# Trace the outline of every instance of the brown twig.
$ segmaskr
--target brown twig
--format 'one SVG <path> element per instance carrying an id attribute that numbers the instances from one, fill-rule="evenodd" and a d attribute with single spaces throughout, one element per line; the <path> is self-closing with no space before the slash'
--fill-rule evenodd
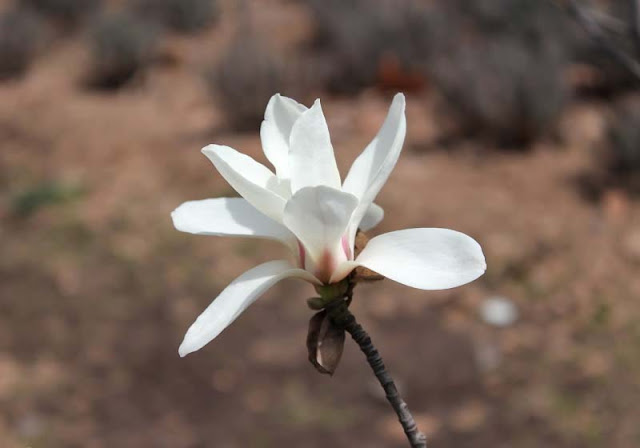
<path id="1" fill-rule="evenodd" d="M 364 354 L 372 370 L 385 392 L 387 399 L 395 411 L 412 448 L 426 448 L 426 437 L 418 429 L 415 421 L 407 405 L 401 397 L 391 376 L 388 372 L 378 351 L 373 344 L 369 336 L 350 311 L 348 307 L 351 301 L 354 285 L 351 281 L 345 296 L 331 302 L 325 308 L 333 323 L 348 332 Z"/>
<path id="2" fill-rule="evenodd" d="M 634 47 L 636 51 L 636 56 L 640 58 L 640 0 L 630 0 L 632 8 L 632 30 L 634 42 Z"/>

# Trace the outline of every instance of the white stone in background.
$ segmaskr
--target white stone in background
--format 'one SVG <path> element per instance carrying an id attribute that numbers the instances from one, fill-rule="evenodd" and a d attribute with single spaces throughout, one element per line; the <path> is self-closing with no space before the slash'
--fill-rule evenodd
<path id="1" fill-rule="evenodd" d="M 512 325 L 518 318 L 518 311 L 516 305 L 510 300 L 504 297 L 497 296 L 486 299 L 482 304 L 480 310 L 480 315 L 485 322 L 496 327 L 506 327 Z"/>

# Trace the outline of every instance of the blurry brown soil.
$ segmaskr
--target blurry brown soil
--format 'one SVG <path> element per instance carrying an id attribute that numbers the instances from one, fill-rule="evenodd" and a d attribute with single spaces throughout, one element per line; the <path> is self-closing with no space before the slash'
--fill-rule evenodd
<path id="1" fill-rule="evenodd" d="M 169 214 L 182 201 L 233 194 L 198 149 L 211 141 L 231 145 L 263 162 L 258 134 L 233 135 L 220 126 L 225 111 L 213 108 L 198 73 L 204 62 L 214 57 L 233 30 L 225 22 L 197 37 L 171 41 L 181 56 L 179 64 L 155 68 L 143 82 L 115 94 L 96 94 L 79 87 L 84 52 L 74 39 L 55 44 L 24 80 L 0 86 L 0 446 L 4 448 L 203 447 L 405 447 L 399 426 L 360 354 L 350 341 L 335 377 L 319 376 L 305 358 L 306 323 L 311 315 L 304 302 L 313 292 L 305 283 L 285 282 L 272 289 L 213 343 L 182 360 L 176 350 L 188 326 L 225 285 L 253 265 L 285 255 L 277 244 L 181 234 L 173 229 Z M 483 245 L 489 267 L 485 277 L 467 286 L 446 292 L 420 292 L 386 280 L 357 288 L 353 310 L 374 339 L 433 447 L 632 447 L 640 445 L 640 224 L 640 204 L 618 191 L 608 192 L 599 203 L 584 202 L 573 180 L 591 165 L 589 147 L 600 138 L 601 108 L 583 104 L 574 105 L 563 120 L 563 143 L 544 143 L 525 153 L 502 153 L 469 141 L 446 149 L 438 148 L 433 100 L 427 93 L 408 96 L 408 136 L 402 158 L 378 199 L 387 216 L 375 233 L 411 227 L 447 227 L 468 233 Z M 382 123 L 390 98 L 373 90 L 354 98 L 322 97 L 342 174 Z M 82 195 L 19 217 L 14 214 L 15 197 L 45 181 L 80 186 Z M 511 327 L 497 330 L 480 321 L 478 310 L 483 298 L 503 294 L 517 304 L 521 318 Z M 295 16 L 295 3 L 283 5 Z"/>

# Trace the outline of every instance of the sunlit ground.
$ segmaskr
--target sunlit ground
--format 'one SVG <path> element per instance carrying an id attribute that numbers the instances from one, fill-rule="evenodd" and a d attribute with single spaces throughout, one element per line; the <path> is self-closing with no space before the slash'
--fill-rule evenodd
<path id="1" fill-rule="evenodd" d="M 308 364 L 305 341 L 309 311 L 304 300 L 314 292 L 305 282 L 286 281 L 272 289 L 208 347 L 182 360 L 176 351 L 190 323 L 231 280 L 252 266 L 287 253 L 275 243 L 196 236 L 175 232 L 168 214 L 186 200 L 235 194 L 198 150 L 209 142 L 227 144 L 263 162 L 257 125 L 242 133 L 230 125 L 224 99 L 211 99 L 203 73 L 220 57 L 238 27 L 238 10 L 231 1 L 222 3 L 218 21 L 194 35 L 167 35 L 162 41 L 159 61 L 119 91 L 95 91 L 84 83 L 89 59 L 83 30 L 52 40 L 24 77 L 0 85 L 0 446 L 9 448 L 106 447 L 405 447 L 404 436 L 358 349 L 348 340 L 342 363 L 333 377 L 321 376 Z M 442 94 L 425 79 L 415 85 L 404 75 L 345 95 L 315 84 L 299 94 L 304 102 L 321 95 L 342 174 L 379 129 L 394 90 L 406 90 L 408 133 L 401 160 L 377 200 L 387 215 L 374 234 L 409 227 L 445 227 L 468 233 L 482 244 L 489 268 L 484 278 L 452 291 L 423 292 L 385 281 L 356 288 L 353 310 L 375 341 L 432 447 L 632 447 L 640 443 L 640 380 L 640 203 L 627 189 L 606 182 L 587 195 L 585 185 L 598 184 L 602 162 L 594 154 L 606 145 L 611 99 L 574 95 L 554 122 L 554 131 L 535 140 L 527 150 L 504 151 L 493 139 L 448 136 L 452 119 L 443 119 Z M 301 2 L 248 2 L 254 29 L 292 65 L 295 43 L 309 38 L 313 18 Z M 506 296 L 518 308 L 517 322 L 503 328 L 492 327 L 480 317 L 481 303 L 494 296 Z"/>

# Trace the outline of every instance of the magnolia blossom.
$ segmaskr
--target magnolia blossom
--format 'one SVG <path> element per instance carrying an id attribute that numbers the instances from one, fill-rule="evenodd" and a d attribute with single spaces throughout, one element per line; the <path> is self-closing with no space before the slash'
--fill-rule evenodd
<path id="1" fill-rule="evenodd" d="M 260 132 L 264 152 L 276 173 L 249 157 L 227 146 L 209 145 L 202 150 L 218 171 L 243 198 L 220 198 L 186 202 L 172 213 L 173 225 L 180 231 L 201 235 L 234 236 L 274 239 L 290 248 L 294 263 L 284 260 L 267 262 L 247 271 L 236 279 L 214 300 L 189 329 L 179 349 L 179 355 L 184 356 L 201 348 L 212 340 L 270 287 L 284 278 L 299 278 L 316 285 L 340 282 L 356 267 L 363 266 L 385 277 L 412 287 L 426 290 L 447 289 L 465 284 L 481 276 L 487 267 L 480 245 L 467 235 L 449 229 L 419 228 L 396 231 L 373 237 L 358 256 L 354 257 L 354 242 L 358 229 L 367 230 L 379 223 L 383 217 L 383 210 L 373 202 L 397 162 L 406 133 L 405 95 L 396 94 L 380 131 L 355 161 L 343 183 L 338 170 L 328 128 L 319 99 L 309 109 L 286 96 L 274 95 L 268 103 Z"/>

